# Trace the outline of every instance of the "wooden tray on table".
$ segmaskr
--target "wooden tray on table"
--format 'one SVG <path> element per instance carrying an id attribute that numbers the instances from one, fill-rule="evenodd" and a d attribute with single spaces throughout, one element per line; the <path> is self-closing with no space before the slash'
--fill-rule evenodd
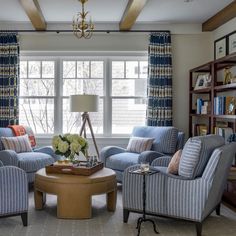
<path id="1" fill-rule="evenodd" d="M 80 161 L 79 164 L 72 165 L 72 163 L 70 164 L 61 164 L 55 163 L 51 165 L 45 167 L 47 175 L 48 174 L 53 173 L 59 174 L 63 174 L 80 175 L 87 176 L 91 175 L 96 172 L 102 169 L 103 167 L 103 163 L 101 162 L 99 162 L 95 165 L 91 167 L 87 167 L 86 164 L 88 162 L 82 161 Z"/>

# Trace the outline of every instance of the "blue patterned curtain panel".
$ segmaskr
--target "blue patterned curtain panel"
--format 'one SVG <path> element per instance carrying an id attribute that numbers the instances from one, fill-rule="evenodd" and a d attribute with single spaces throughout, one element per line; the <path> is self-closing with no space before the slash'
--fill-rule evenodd
<path id="1" fill-rule="evenodd" d="M 147 120 L 147 126 L 172 126 L 172 65 L 171 42 L 171 36 L 169 32 L 156 32 L 156 33 L 150 33 L 149 52 L 148 79 L 147 95 L 148 95 Z"/>
<path id="2" fill-rule="evenodd" d="M 18 100 L 19 98 L 19 45 L 17 37 L 17 34 L 7 33 L 0 33 L 0 127 L 6 127 L 9 125 L 18 124 L 19 110 L 18 106 L 19 102 Z"/>

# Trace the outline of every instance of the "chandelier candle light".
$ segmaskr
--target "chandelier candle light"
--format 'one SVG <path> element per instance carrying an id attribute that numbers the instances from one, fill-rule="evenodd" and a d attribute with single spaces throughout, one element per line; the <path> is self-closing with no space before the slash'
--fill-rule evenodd
<path id="1" fill-rule="evenodd" d="M 91 16 L 89 22 L 86 21 L 86 18 L 89 12 L 87 11 L 86 13 L 84 10 L 84 4 L 89 0 L 78 0 L 81 2 L 82 6 L 82 12 L 78 12 L 73 18 L 73 25 L 72 23 L 74 35 L 78 38 L 81 38 L 90 39 L 93 33 L 94 28 L 94 24 L 92 23 Z"/>

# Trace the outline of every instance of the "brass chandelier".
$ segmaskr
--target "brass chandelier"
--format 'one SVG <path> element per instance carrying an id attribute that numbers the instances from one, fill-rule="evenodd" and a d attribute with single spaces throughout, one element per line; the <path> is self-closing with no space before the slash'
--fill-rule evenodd
<path id="1" fill-rule="evenodd" d="M 87 39 L 91 38 L 91 37 L 93 33 L 94 28 L 94 24 L 92 23 L 91 16 L 89 21 L 90 22 L 86 21 L 86 17 L 87 17 L 89 12 L 87 11 L 86 13 L 84 10 L 84 4 L 89 0 L 79 0 L 80 3 L 81 1 L 82 7 L 82 12 L 78 12 L 73 18 L 73 22 L 72 27 L 73 25 L 73 31 L 74 35 L 78 38 L 83 38 Z"/>

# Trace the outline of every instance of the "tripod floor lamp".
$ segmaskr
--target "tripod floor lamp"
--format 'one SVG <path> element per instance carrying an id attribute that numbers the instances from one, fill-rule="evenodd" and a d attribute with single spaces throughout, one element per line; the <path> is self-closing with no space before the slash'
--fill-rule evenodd
<path id="1" fill-rule="evenodd" d="M 73 112 L 83 112 L 82 115 L 82 125 L 80 131 L 80 137 L 83 133 L 85 139 L 86 137 L 86 123 L 87 123 L 90 130 L 93 141 L 97 153 L 98 159 L 99 157 L 99 153 L 93 130 L 91 122 L 89 115 L 89 112 L 96 112 L 98 111 L 99 103 L 99 96 L 97 95 L 90 95 L 85 94 L 81 95 L 71 95 L 70 98 L 70 111 Z"/>

